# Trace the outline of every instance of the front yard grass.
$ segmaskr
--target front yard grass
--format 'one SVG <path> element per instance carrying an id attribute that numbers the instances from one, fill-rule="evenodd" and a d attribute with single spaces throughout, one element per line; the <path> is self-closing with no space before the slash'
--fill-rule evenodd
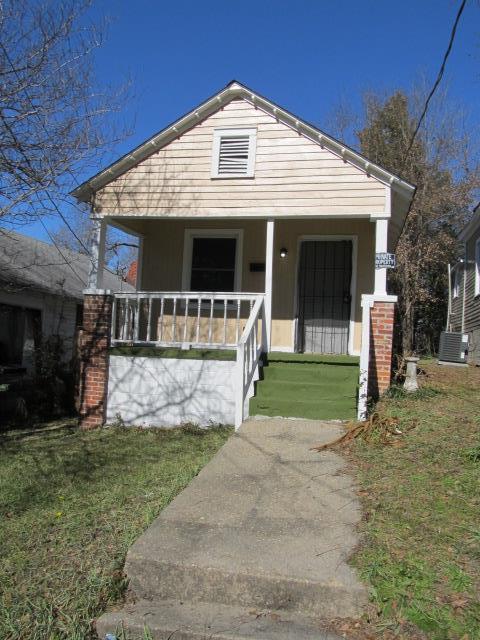
<path id="1" fill-rule="evenodd" d="M 354 558 L 354 563 L 371 586 L 372 604 L 370 619 L 382 637 L 413 637 L 404 631 L 412 623 L 429 638 L 437 640 L 473 640 L 480 637 L 480 369 L 441 367 L 432 361 L 422 364 L 425 370 L 420 391 L 410 396 L 395 391 L 379 403 L 378 410 L 382 416 L 399 416 L 401 429 L 417 422 L 417 426 L 398 441 L 398 446 L 377 446 L 359 441 L 350 450 L 359 469 L 360 492 L 366 512 L 363 524 L 365 542 Z"/>
<path id="2" fill-rule="evenodd" d="M 205 431 L 189 428 L 166 430 L 142 430 L 130 428 L 108 428 L 87 432 L 80 432 L 72 422 L 51 424 L 48 430 L 25 432 L 10 432 L 0 437 L 0 637 L 4 640 L 24 639 L 35 640 L 84 640 L 91 637 L 91 621 L 110 604 L 121 599 L 126 588 L 122 568 L 127 549 L 157 515 L 191 480 L 227 439 L 231 429 L 220 427 Z"/>

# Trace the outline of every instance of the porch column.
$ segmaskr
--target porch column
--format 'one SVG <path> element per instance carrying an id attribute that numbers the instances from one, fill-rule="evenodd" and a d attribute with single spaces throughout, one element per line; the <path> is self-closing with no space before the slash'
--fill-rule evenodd
<path id="1" fill-rule="evenodd" d="M 87 288 L 84 292 L 83 323 L 80 344 L 81 355 L 80 360 L 79 384 L 80 402 L 80 425 L 84 430 L 100 426 L 105 422 L 109 359 L 108 352 L 110 341 L 110 335 L 112 311 L 112 297 L 109 291 L 103 290 L 104 282 L 106 223 L 104 219 L 94 218 L 94 230 L 90 250 L 91 264 Z"/>
<path id="2" fill-rule="evenodd" d="M 387 294 L 387 269 L 383 267 L 378 269 L 374 263 L 374 290 L 373 295 L 362 295 L 363 316 L 362 323 L 362 337 L 360 373 L 359 417 L 363 419 L 366 415 L 367 397 L 376 399 L 389 388 L 391 377 L 395 303 L 398 298 Z M 388 253 L 389 195 L 385 213 L 375 217 L 375 253 Z"/>
<path id="3" fill-rule="evenodd" d="M 375 223 L 376 226 L 375 231 L 375 253 L 386 253 L 388 246 L 388 218 L 378 218 Z M 374 291 L 375 295 L 386 295 L 387 272 L 387 268 L 382 268 L 378 269 L 375 269 L 375 282 Z"/>
<path id="4" fill-rule="evenodd" d="M 274 246 L 274 219 L 268 219 L 266 227 L 266 248 L 265 281 L 265 309 L 267 352 L 269 352 L 271 348 L 272 309 L 273 268 Z"/>
<path id="5" fill-rule="evenodd" d="M 99 290 L 103 289 L 103 281 L 105 261 L 106 227 L 106 223 L 104 219 L 93 219 L 94 228 L 90 250 L 91 260 L 91 264 L 88 283 L 88 290 Z"/>

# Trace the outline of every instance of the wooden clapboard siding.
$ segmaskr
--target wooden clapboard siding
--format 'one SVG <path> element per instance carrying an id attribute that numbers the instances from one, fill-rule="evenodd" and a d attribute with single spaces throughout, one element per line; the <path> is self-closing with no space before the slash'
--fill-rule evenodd
<path id="1" fill-rule="evenodd" d="M 480 228 L 477 228 L 465 242 L 465 267 L 460 272 L 460 280 L 459 295 L 452 299 L 452 303 L 450 317 L 450 327 L 452 331 L 463 331 L 469 335 L 469 362 L 476 364 L 480 364 L 480 296 L 475 296 L 475 245 L 477 240 L 480 236 Z M 464 299 L 464 285 L 463 278 L 465 274 L 465 302 Z M 452 276 L 452 292 L 454 278 Z"/>
<path id="2" fill-rule="evenodd" d="M 475 296 L 475 245 L 477 240 L 480 236 L 480 229 L 479 227 L 466 242 L 466 261 L 467 267 L 466 271 L 465 296 L 465 331 L 469 333 L 476 329 L 480 329 L 480 296 Z"/>
<path id="3" fill-rule="evenodd" d="M 335 155 L 242 99 L 235 99 L 225 106 L 97 192 L 95 202 L 98 212 L 111 215 L 223 216 L 318 214 L 331 215 L 354 214 L 364 215 L 385 211 L 385 186 Z M 211 179 L 211 158 L 214 129 L 236 127 L 257 128 L 255 173 L 253 178 L 231 178 Z"/>

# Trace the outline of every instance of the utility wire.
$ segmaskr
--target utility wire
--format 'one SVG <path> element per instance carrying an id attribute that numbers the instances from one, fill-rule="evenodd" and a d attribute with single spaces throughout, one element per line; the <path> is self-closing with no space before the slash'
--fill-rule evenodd
<path id="1" fill-rule="evenodd" d="M 451 52 L 455 38 L 458 25 L 466 4 L 467 0 L 462 0 L 459 8 L 452 28 L 448 45 L 442 61 L 441 66 L 434 84 L 426 100 L 423 110 L 409 144 L 402 167 L 402 171 L 404 169 L 414 143 L 416 137 L 424 120 L 428 110 L 430 102 L 434 95 L 443 77 L 445 70 L 447 61 Z"/>

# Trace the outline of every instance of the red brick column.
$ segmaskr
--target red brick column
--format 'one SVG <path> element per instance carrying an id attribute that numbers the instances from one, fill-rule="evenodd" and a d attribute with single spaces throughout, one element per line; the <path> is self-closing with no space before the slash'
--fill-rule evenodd
<path id="1" fill-rule="evenodd" d="M 110 295 L 96 294 L 85 294 L 84 299 L 83 322 L 83 332 L 81 340 L 80 385 L 80 425 L 84 430 L 100 426 L 105 422 L 106 400 L 108 377 L 108 350 L 110 342 L 110 332 L 112 305 L 112 299 Z"/>
<path id="2" fill-rule="evenodd" d="M 391 302 L 374 302 L 370 312 L 371 331 L 370 348 L 369 379 L 368 384 L 370 397 L 377 398 L 385 392 L 390 385 L 391 380 L 392 360 L 392 350 L 394 321 L 395 303 Z"/>

